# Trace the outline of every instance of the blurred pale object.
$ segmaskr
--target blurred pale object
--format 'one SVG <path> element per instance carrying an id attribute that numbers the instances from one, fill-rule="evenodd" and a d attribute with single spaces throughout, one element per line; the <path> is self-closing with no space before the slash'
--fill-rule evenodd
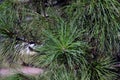
<path id="1" fill-rule="evenodd" d="M 19 53 L 23 55 L 34 55 L 38 53 L 29 49 L 31 48 L 34 48 L 35 46 L 35 44 L 31 44 L 24 42 L 21 44 L 19 44 L 15 46 L 16 50 L 19 50 Z"/>

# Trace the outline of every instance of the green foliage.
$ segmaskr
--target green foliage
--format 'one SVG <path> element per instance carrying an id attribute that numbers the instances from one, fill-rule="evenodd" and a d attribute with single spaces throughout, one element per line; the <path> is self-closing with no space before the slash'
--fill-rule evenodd
<path id="1" fill-rule="evenodd" d="M 19 56 L 18 52 L 20 51 L 16 49 L 15 50 L 15 46 L 18 44 L 21 44 L 23 42 L 35 42 L 37 44 L 41 44 L 43 39 L 43 37 L 41 35 L 42 28 L 44 29 L 46 26 L 46 24 L 43 24 L 45 20 L 44 18 L 37 13 L 32 11 L 32 10 L 25 9 L 27 8 L 25 7 L 20 5 L 20 4 L 18 5 L 10 0 L 6 0 L 1 4 L 0 5 L 0 14 L 1 12 L 0 17 L 0 37 L 2 37 L 2 41 L 0 41 L 2 48 L 1 46 L 1 50 L 2 50 L 0 54 L 2 53 L 2 55 L 8 59 L 9 58 L 12 62 L 17 60 Z M 31 18 L 31 20 L 27 20 L 27 18 Z"/>
<path id="2" fill-rule="evenodd" d="M 37 80 L 33 77 L 28 76 L 30 77 L 26 76 L 25 76 L 21 74 L 18 74 L 11 76 L 1 79 L 4 80 Z"/>
<path id="3" fill-rule="evenodd" d="M 117 72 L 116 74 L 114 67 L 113 69 L 113 64 L 116 63 L 112 61 L 110 57 L 102 57 L 104 56 L 97 58 L 98 59 L 93 61 L 89 61 L 89 62 L 86 66 L 82 66 L 81 71 L 80 69 L 81 76 L 81 80 L 116 80 Z"/>
<path id="4" fill-rule="evenodd" d="M 120 20 L 118 20 L 120 16 L 120 5 L 117 0 L 86 0 L 77 0 L 77 1 L 73 3 L 74 4 L 68 6 L 66 10 L 66 14 L 67 12 L 69 16 L 70 14 L 71 16 L 67 18 L 75 21 L 75 25 L 79 26 L 80 29 L 82 29 L 86 30 L 85 36 L 82 37 L 85 37 L 88 41 L 89 42 L 90 40 L 90 44 L 93 45 L 94 49 L 95 47 L 97 48 L 97 52 L 95 53 L 103 53 L 101 54 L 109 53 L 113 54 L 117 53 L 118 49 L 118 32 L 120 24 Z M 72 12 L 74 13 L 71 13 Z"/>
<path id="5" fill-rule="evenodd" d="M 88 47 L 87 43 L 82 41 L 77 40 L 77 39 L 80 35 L 83 32 L 79 30 L 78 31 L 77 27 L 74 26 L 64 22 L 62 19 L 60 22 L 59 20 L 58 28 L 55 32 L 47 31 L 49 30 L 45 31 L 44 30 L 44 35 L 47 37 L 45 43 L 42 47 L 38 48 L 38 52 L 39 50 L 41 54 L 45 55 L 45 57 L 43 61 L 41 59 L 41 63 L 45 63 L 43 64 L 48 65 L 52 67 L 53 64 L 57 64 L 61 65 L 62 64 L 66 65 L 66 67 L 70 67 L 72 68 L 81 63 L 85 62 L 85 60 L 83 56 L 87 55 L 86 54 L 86 50 L 87 52 Z"/>
<path id="6" fill-rule="evenodd" d="M 74 71 L 68 71 L 65 67 L 64 65 L 60 65 L 62 66 L 57 66 L 57 67 L 51 70 L 46 72 L 42 75 L 40 75 L 39 80 L 79 80 L 77 76 L 76 76 Z"/>
<path id="7" fill-rule="evenodd" d="M 112 61 L 114 56 L 110 56 L 117 53 L 118 53 L 119 47 L 119 43 L 118 36 L 120 24 L 120 2 L 119 4 L 117 0 L 72 0 L 70 1 L 71 3 L 65 6 L 61 7 L 60 8 L 62 14 L 59 14 L 59 9 L 57 13 L 56 8 L 52 7 L 51 9 L 51 6 L 46 9 L 43 3 L 41 1 L 39 5 L 36 1 L 34 7 L 38 8 L 38 10 L 40 10 L 40 6 L 44 6 L 44 10 L 42 11 L 49 13 L 49 18 L 43 17 L 39 14 L 41 11 L 37 12 L 37 11 L 30 10 L 30 7 L 27 7 L 20 4 L 18 5 L 14 4 L 14 2 L 6 0 L 4 3 L 0 4 L 0 36 L 4 37 L 3 38 L 1 42 L 3 55 L 11 58 L 12 60 L 16 61 L 15 58 L 19 57 L 15 52 L 17 51 L 14 49 L 16 44 L 20 44 L 23 42 L 34 42 L 38 45 L 35 49 L 40 53 L 34 57 L 37 59 L 35 59 L 36 63 L 40 64 L 41 67 L 46 68 L 47 68 L 47 70 L 44 74 L 40 76 L 40 80 L 115 80 L 117 75 L 114 71 L 113 64 L 114 62 Z M 12 80 L 16 79 L 20 80 L 25 79 L 20 76 L 19 76 L 9 79 Z M 16 39 L 20 38 L 24 39 L 24 41 L 20 41 Z M 28 18 L 32 17 L 32 19 L 30 20 L 26 20 L 28 15 Z M 49 10 L 47 11 L 43 11 L 45 10 Z"/>

